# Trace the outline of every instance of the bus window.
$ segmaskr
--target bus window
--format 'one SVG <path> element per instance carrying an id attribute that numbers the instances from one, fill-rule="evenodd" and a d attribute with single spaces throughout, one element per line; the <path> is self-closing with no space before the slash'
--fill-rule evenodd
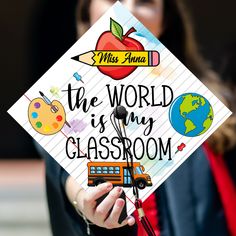
<path id="1" fill-rule="evenodd" d="M 123 175 L 124 181 L 124 185 L 132 184 L 131 183 L 131 178 L 130 173 L 128 169 L 129 168 L 124 168 L 124 177 Z"/>
<path id="2" fill-rule="evenodd" d="M 96 167 L 96 172 L 97 174 L 101 174 L 102 172 L 102 168 L 100 167 Z"/>
<path id="3" fill-rule="evenodd" d="M 143 174 L 143 173 L 140 167 L 138 167 L 140 166 L 136 167 L 137 174 Z"/>
<path id="4" fill-rule="evenodd" d="M 102 170 L 103 175 L 104 174 L 108 174 L 108 167 L 103 167 Z"/>
<path id="5" fill-rule="evenodd" d="M 95 174 L 95 167 L 90 167 L 90 172 L 91 174 Z"/>
<path id="6" fill-rule="evenodd" d="M 115 167 L 115 174 L 119 174 L 120 172 L 120 167 Z"/>
<path id="7" fill-rule="evenodd" d="M 114 174 L 114 167 L 109 167 L 109 174 Z"/>

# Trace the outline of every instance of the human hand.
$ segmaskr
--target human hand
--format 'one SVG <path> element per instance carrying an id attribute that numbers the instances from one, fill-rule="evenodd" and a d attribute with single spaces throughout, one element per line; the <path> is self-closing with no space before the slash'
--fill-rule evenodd
<path id="1" fill-rule="evenodd" d="M 128 217 L 120 224 L 118 222 L 120 215 L 125 204 L 125 201 L 121 198 L 119 198 L 122 192 L 122 187 L 117 187 L 113 188 L 112 184 L 108 182 L 99 185 L 93 188 L 90 188 L 86 191 L 78 187 L 78 183 L 76 183 L 72 177 L 69 177 L 66 184 L 66 191 L 69 198 L 73 203 L 74 199 L 77 203 L 78 210 L 90 221 L 98 226 L 103 227 L 109 229 L 122 227 L 128 224 L 128 225 L 132 226 L 135 222 L 135 220 L 132 216 Z M 98 205 L 96 200 L 108 192 L 110 192 L 103 201 Z M 70 188 L 74 188 L 71 192 Z M 78 189 L 75 193 L 75 189 Z M 75 198 L 70 198 L 73 196 Z"/>

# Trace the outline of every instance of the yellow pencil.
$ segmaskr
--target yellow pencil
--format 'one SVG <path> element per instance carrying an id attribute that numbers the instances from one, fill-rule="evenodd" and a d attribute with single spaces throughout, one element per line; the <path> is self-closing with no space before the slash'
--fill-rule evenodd
<path id="1" fill-rule="evenodd" d="M 160 59 L 159 53 L 156 51 L 91 51 L 84 53 L 71 58 L 75 60 L 91 66 L 155 66 L 159 65 Z"/>

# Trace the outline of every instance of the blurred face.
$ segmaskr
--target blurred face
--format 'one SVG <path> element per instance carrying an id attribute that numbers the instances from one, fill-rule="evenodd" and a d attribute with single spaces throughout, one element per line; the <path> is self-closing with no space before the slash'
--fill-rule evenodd
<path id="1" fill-rule="evenodd" d="M 122 2 L 124 6 L 126 6 L 130 12 L 146 26 L 156 37 L 160 36 L 163 30 L 162 21 L 163 23 L 163 0 L 124 0 L 120 2 Z M 92 0 L 91 2 L 90 11 L 90 15 L 91 25 L 95 23 L 105 12 L 110 7 L 117 1 L 115 0 Z"/>

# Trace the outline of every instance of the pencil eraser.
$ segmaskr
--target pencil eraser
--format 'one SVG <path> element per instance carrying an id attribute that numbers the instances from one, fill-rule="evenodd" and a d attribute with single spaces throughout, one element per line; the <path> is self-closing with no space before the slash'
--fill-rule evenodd
<path id="1" fill-rule="evenodd" d="M 156 66 L 159 65 L 160 60 L 159 59 L 159 53 L 156 51 L 152 51 L 152 66 Z"/>

